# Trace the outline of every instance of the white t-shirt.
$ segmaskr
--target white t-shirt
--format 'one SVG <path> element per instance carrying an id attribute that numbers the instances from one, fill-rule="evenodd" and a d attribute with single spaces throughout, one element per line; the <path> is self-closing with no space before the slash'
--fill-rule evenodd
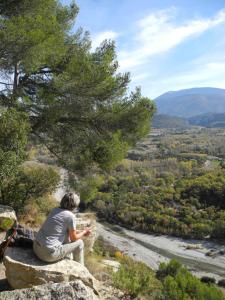
<path id="1" fill-rule="evenodd" d="M 41 245 L 51 249 L 62 244 L 66 242 L 68 242 L 69 234 L 69 230 L 76 230 L 76 220 L 75 216 L 71 211 L 64 209 L 58 208 L 54 208 L 50 213 L 41 228 L 37 234 L 36 239 Z"/>

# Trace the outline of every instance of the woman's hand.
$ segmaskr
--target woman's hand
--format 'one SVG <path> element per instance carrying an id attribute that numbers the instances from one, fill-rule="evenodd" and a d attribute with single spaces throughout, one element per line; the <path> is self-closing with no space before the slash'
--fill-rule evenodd
<path id="1" fill-rule="evenodd" d="M 84 233 L 85 231 L 84 235 L 86 236 L 90 234 L 91 232 L 91 228 L 87 227 L 86 229 L 85 227 Z"/>
<path id="2" fill-rule="evenodd" d="M 75 230 L 69 230 L 69 235 L 71 242 L 73 242 L 83 237 L 83 236 L 87 236 L 91 233 L 91 229 L 92 228 L 88 227 L 86 228 L 82 231 L 79 232 Z"/>

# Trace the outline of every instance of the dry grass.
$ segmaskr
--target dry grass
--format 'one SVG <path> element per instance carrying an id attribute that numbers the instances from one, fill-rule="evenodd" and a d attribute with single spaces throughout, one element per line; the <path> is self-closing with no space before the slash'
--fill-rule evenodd
<path id="1" fill-rule="evenodd" d="M 94 253 L 90 253 L 85 255 L 85 265 L 89 271 L 97 280 L 104 281 L 108 281 L 110 280 L 110 276 L 112 272 L 110 267 L 108 267 L 101 262 L 103 258 L 103 257 L 98 255 Z"/>

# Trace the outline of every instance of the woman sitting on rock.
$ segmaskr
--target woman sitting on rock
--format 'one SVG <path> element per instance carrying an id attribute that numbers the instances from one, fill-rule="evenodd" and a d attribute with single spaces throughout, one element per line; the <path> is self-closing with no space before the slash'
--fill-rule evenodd
<path id="1" fill-rule="evenodd" d="M 83 252 L 84 244 L 81 239 L 82 237 L 90 234 L 91 230 L 87 228 L 79 233 L 76 229 L 76 219 L 74 214 L 72 211 L 78 206 L 80 201 L 78 197 L 75 198 L 74 193 L 65 194 L 60 203 L 60 208 L 55 208 L 51 211 L 46 220 L 37 234 L 33 245 L 33 249 L 35 253 L 42 261 L 49 262 L 54 262 L 59 260 L 65 257 L 71 257 L 71 254 L 73 254 L 73 259 L 77 261 L 82 264 L 84 264 L 84 250 Z"/>

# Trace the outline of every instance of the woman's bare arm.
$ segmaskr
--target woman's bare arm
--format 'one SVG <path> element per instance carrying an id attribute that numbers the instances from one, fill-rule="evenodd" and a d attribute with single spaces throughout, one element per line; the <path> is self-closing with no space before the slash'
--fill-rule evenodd
<path id="1" fill-rule="evenodd" d="M 83 237 L 84 236 L 89 235 L 91 233 L 91 229 L 90 228 L 86 228 L 82 231 L 73 230 L 69 230 L 69 237 L 71 242 L 73 242 Z"/>

